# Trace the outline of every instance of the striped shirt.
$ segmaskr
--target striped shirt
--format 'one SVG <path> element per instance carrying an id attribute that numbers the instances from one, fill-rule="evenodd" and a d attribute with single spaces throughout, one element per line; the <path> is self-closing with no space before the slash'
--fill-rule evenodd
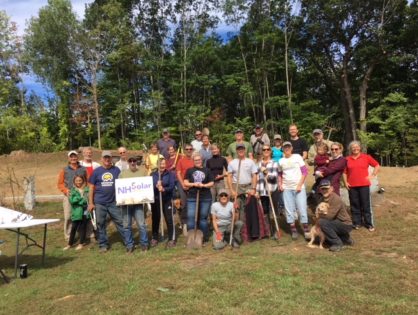
<path id="1" fill-rule="evenodd" d="M 265 180 L 263 179 L 267 178 L 267 187 L 268 191 L 273 192 L 277 190 L 278 186 L 278 178 L 279 174 L 277 162 L 271 160 L 267 162 L 262 161 L 258 162 L 257 166 L 258 168 L 258 174 L 257 191 L 260 196 L 268 196 L 268 193 L 266 189 Z M 262 172 L 262 168 L 265 168 L 267 173 L 266 174 Z"/>

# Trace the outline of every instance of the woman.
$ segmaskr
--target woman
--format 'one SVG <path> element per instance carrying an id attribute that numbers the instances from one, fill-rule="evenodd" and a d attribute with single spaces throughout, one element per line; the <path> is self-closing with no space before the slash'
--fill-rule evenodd
<path id="1" fill-rule="evenodd" d="M 262 150 L 262 159 L 258 163 L 258 174 L 257 189 L 257 193 L 259 197 L 263 208 L 264 214 L 264 219 L 267 226 L 270 226 L 269 212 L 273 210 L 271 208 L 269 194 L 271 194 L 272 198 L 277 199 L 278 179 L 278 164 L 271 159 L 271 148 L 267 145 L 263 145 Z M 273 201 L 273 204 L 277 204 L 277 203 Z"/>
<path id="2" fill-rule="evenodd" d="M 164 156 L 160 154 L 159 153 L 158 147 L 156 143 L 153 143 L 150 148 L 150 151 L 147 157 L 145 162 L 145 166 L 148 171 L 149 176 L 152 172 L 158 170 L 158 162 L 160 159 L 164 159 Z"/>
<path id="3" fill-rule="evenodd" d="M 283 157 L 282 144 L 282 139 L 281 135 L 277 134 L 275 135 L 274 136 L 274 145 L 272 148 L 272 158 L 275 162 L 279 162 L 279 160 Z"/>
<path id="4" fill-rule="evenodd" d="M 305 240 L 310 238 L 308 223 L 305 181 L 308 171 L 302 156 L 298 154 L 292 154 L 293 148 L 292 144 L 289 142 L 284 142 L 283 147 L 284 157 L 279 162 L 279 171 L 281 171 L 280 190 L 283 191 L 283 196 L 287 222 L 290 226 L 292 239 L 295 240 L 299 237 L 295 223 L 295 213 L 297 209 L 299 213 L 299 220 L 303 225 Z"/>
<path id="5" fill-rule="evenodd" d="M 343 152 L 343 148 L 342 144 L 334 141 L 331 145 L 331 156 L 328 166 L 322 167 L 320 171 L 318 171 L 318 175 L 324 179 L 330 180 L 334 192 L 338 195 L 340 195 L 340 180 L 346 166 L 347 161 L 342 154 Z"/>
<path id="6" fill-rule="evenodd" d="M 352 141 L 349 146 L 350 155 L 346 157 L 347 163 L 344 179 L 348 190 L 353 222 L 353 226 L 356 230 L 363 224 L 371 232 L 375 232 L 370 196 L 370 186 L 371 184 L 370 179 L 376 177 L 380 167 L 379 163 L 369 155 L 361 152 L 361 145 L 359 141 Z M 374 167 L 372 174 L 369 176 L 369 166 Z"/>
<path id="7" fill-rule="evenodd" d="M 166 162 L 163 158 L 159 164 L 159 170 L 155 170 L 152 174 L 154 186 L 154 196 L 155 200 L 152 204 L 152 234 L 151 247 L 154 247 L 158 245 L 161 216 L 161 211 L 166 222 L 168 231 L 168 241 L 166 245 L 167 248 L 171 248 L 176 246 L 176 239 L 174 225 L 174 210 L 172 206 L 172 201 L 175 184 L 175 177 L 174 173 L 167 170 L 166 167 Z M 161 192 L 162 202 L 160 203 L 160 194 Z M 159 204 L 162 204 L 162 212 Z"/>
<path id="8" fill-rule="evenodd" d="M 228 167 L 228 163 L 226 159 L 220 155 L 220 147 L 216 144 L 212 144 L 211 147 L 212 153 L 212 157 L 206 161 L 206 167 L 210 170 L 214 179 L 214 184 L 211 189 L 212 197 L 212 202 L 215 202 L 219 193 L 220 189 L 225 189 L 225 182 L 224 178 L 228 175 L 226 171 Z"/>
<path id="9" fill-rule="evenodd" d="M 208 217 L 209 211 L 212 201 L 212 197 L 210 189 L 214 185 L 214 180 L 212 174 L 208 168 L 203 167 L 203 162 L 200 154 L 195 154 L 193 157 L 194 167 L 188 169 L 185 176 L 184 185 L 190 189 L 188 189 L 187 204 L 187 229 L 191 230 L 195 228 L 195 214 L 196 208 L 198 208 L 199 228 L 202 232 L 204 236 L 204 242 L 208 242 Z M 197 195 L 199 192 L 199 203 L 197 206 Z"/>

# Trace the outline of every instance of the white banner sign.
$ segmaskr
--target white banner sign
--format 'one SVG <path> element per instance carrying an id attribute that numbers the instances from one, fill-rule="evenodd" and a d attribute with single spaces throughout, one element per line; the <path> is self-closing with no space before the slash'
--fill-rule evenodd
<path id="1" fill-rule="evenodd" d="M 145 176 L 147 177 L 126 178 L 120 179 L 116 179 L 115 183 L 116 195 L 116 205 L 129 205 L 145 203 L 154 203 L 154 196 L 153 181 L 151 176 Z"/>

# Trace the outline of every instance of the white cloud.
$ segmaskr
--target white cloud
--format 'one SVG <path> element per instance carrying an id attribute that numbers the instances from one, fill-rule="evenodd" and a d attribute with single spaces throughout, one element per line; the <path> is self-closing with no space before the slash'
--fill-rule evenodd
<path id="1" fill-rule="evenodd" d="M 33 16 L 37 16 L 38 12 L 40 8 L 47 5 L 48 0 L 0 0 L 0 10 L 4 10 L 11 19 L 11 21 L 16 22 L 18 27 L 18 34 L 23 35 L 26 26 L 26 22 Z M 80 19 L 84 16 L 85 5 L 94 1 L 92 0 L 72 0 L 71 3 L 74 11 Z"/>

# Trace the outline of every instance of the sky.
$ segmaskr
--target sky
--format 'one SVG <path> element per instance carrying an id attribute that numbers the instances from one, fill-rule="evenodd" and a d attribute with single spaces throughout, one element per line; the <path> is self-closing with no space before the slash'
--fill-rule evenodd
<path id="1" fill-rule="evenodd" d="M 0 0 L 0 10 L 5 10 L 11 21 L 16 22 L 18 27 L 18 35 L 23 35 L 26 26 L 26 22 L 33 16 L 37 16 L 39 9 L 47 4 L 48 0 Z M 22 74 L 23 86 L 30 93 L 32 91 L 40 96 L 44 99 L 48 98 L 48 96 L 52 95 L 51 91 L 41 83 L 37 81 L 36 77 L 34 75 Z M 84 10 L 86 4 L 93 2 L 93 0 L 71 0 L 72 6 L 78 17 L 81 20 L 84 16 Z"/>

